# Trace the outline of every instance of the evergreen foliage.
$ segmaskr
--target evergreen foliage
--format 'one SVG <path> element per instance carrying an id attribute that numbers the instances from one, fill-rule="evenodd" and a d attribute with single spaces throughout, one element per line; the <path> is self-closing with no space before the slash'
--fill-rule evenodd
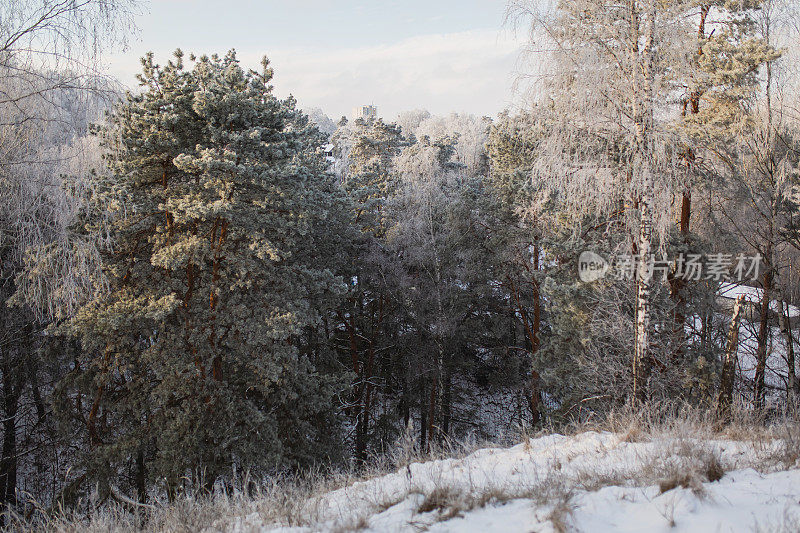
<path id="1" fill-rule="evenodd" d="M 110 497 L 138 510 L 142 501 L 228 488 L 249 476 L 275 478 L 313 468 L 362 468 L 376 455 L 434 450 L 452 439 L 499 439 L 525 427 L 546 428 L 602 416 L 633 404 L 685 402 L 714 414 L 718 396 L 758 410 L 792 408 L 800 397 L 795 355 L 800 279 L 800 130 L 781 41 L 788 33 L 778 0 L 512 1 L 512 11 L 533 17 L 532 37 L 544 39 L 549 61 L 531 106 L 493 119 L 457 113 L 437 117 L 422 109 L 400 114 L 396 122 L 342 118 L 337 125 L 319 109 L 297 110 L 295 99 L 274 97 L 269 62 L 257 72 L 244 69 L 235 55 L 187 57 L 179 51 L 164 66 L 145 56 L 137 92 L 121 95 L 80 67 L 97 56 L 76 39 L 115 30 L 128 0 L 24 1 L 23 18 L 0 18 L 0 34 L 12 36 L 0 58 L 0 323 L 0 504 L 27 516 L 50 504 L 91 514 Z M 742 281 L 760 301 L 741 303 L 741 335 L 733 335 L 720 279 L 685 280 L 678 276 L 679 254 L 711 255 L 761 254 L 759 279 Z M 665 276 L 652 277 L 642 264 L 623 276 L 618 269 L 595 281 L 581 281 L 577 266 L 585 250 L 607 258 L 645 254 L 668 259 Z M 61 54 L 65 61 L 44 72 L 31 67 L 33 58 Z M 89 135 L 87 130 L 109 106 L 101 96 L 123 99 Z"/>
<path id="2" fill-rule="evenodd" d="M 374 120 L 357 119 L 350 125 L 345 121 L 343 125 L 333 136 L 334 149 L 339 162 L 339 173 L 342 187 L 352 198 L 356 205 L 356 223 L 379 237 L 384 232 L 386 223 L 383 219 L 383 207 L 387 198 L 391 195 L 397 186 L 398 178 L 393 160 L 408 143 L 397 124 L 387 124 L 381 118 Z"/>
<path id="3" fill-rule="evenodd" d="M 313 460 L 337 455 L 334 396 L 341 386 L 337 375 L 321 372 L 314 354 L 300 353 L 297 345 L 305 328 L 316 325 L 320 317 L 313 303 L 330 304 L 343 289 L 343 283 L 326 266 L 326 247 L 307 249 L 323 240 L 313 232 L 344 215 L 346 206 L 322 160 L 319 133 L 295 107 L 293 100 L 278 100 L 271 93 L 272 72 L 265 58 L 262 72 L 244 71 L 232 51 L 224 57 L 191 57 L 192 68 L 186 68 L 180 51 L 162 68 L 149 55 L 142 60 L 141 95 L 129 94 L 110 116 L 110 125 L 100 130 L 108 151 L 109 175 L 97 177 L 97 202 L 115 213 L 109 225 L 89 217 L 86 230 L 111 232 L 114 244 L 102 253 L 109 291 L 81 308 L 62 329 L 82 339 L 83 353 L 60 390 L 61 409 L 72 409 L 72 420 L 85 426 L 89 478 L 112 484 L 120 471 L 130 467 L 141 499 L 149 486 L 164 480 L 173 491 L 183 476 L 204 480 L 207 486 L 236 467 L 264 471 L 310 464 Z"/>

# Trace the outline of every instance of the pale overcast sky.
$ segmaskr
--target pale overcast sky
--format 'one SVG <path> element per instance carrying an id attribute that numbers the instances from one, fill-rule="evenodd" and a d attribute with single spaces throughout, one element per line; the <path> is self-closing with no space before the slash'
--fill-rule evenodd
<path id="1" fill-rule="evenodd" d="M 391 118 L 404 109 L 425 108 L 434 113 L 467 112 L 479 115 L 494 115 L 511 104 L 514 98 L 512 90 L 521 37 L 502 27 L 506 0 L 227 0 L 149 0 L 135 20 L 140 31 L 133 37 L 127 51 L 109 56 L 109 72 L 133 88 L 141 55 L 150 50 L 162 64 L 178 46 L 186 52 L 223 54 L 234 47 L 245 66 L 257 68 L 261 56 L 267 54 L 275 70 L 274 85 L 278 96 L 294 95 L 302 107 L 322 107 L 333 119 L 349 114 L 354 106 L 375 103 L 383 117 Z"/>

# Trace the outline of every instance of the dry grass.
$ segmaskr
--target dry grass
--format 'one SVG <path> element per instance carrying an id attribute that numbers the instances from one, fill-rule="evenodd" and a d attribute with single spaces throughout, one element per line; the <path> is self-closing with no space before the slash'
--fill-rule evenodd
<path id="1" fill-rule="evenodd" d="M 557 533 L 565 533 L 570 530 L 570 525 L 569 520 L 574 508 L 571 502 L 571 495 L 566 494 L 565 497 L 555 502 L 551 511 L 548 515 L 548 519 Z"/>
<path id="2" fill-rule="evenodd" d="M 115 503 L 106 504 L 89 515 L 69 511 L 37 514 L 27 520 L 13 516 L 12 529 L 23 532 L 43 531 L 57 533 L 131 532 L 144 530 L 158 532 L 224 531 L 236 523 L 239 531 L 257 531 L 265 525 L 304 526 L 314 530 L 357 531 L 368 526 L 371 517 L 418 493 L 417 514 L 428 516 L 429 522 L 446 520 L 485 506 L 525 499 L 548 511 L 547 518 L 557 531 L 568 531 L 574 493 L 578 491 L 595 491 L 608 486 L 658 486 L 662 493 L 681 487 L 702 495 L 703 484 L 720 480 L 731 466 L 721 460 L 715 441 L 731 440 L 746 444 L 757 451 L 752 468 L 770 471 L 800 466 L 800 423 L 794 414 L 766 419 L 745 411 L 736 411 L 730 424 L 722 426 L 707 412 L 676 405 L 665 404 L 637 410 L 625 409 L 614 412 L 602 420 L 540 430 L 539 435 L 556 431 L 567 435 L 595 431 L 614 432 L 624 442 L 653 444 L 634 472 L 594 467 L 566 474 L 556 460 L 539 474 L 514 484 L 454 484 L 441 480 L 425 487 L 412 485 L 405 494 L 369 494 L 337 514 L 329 508 L 324 496 L 330 492 L 391 472 L 403 471 L 409 464 L 447 458 L 462 458 L 487 445 L 476 441 L 446 442 L 425 454 L 419 451 L 409 433 L 399 442 L 393 453 L 374 458 L 366 468 L 324 473 L 312 472 L 302 476 L 271 478 L 255 484 L 245 478 L 233 491 L 202 497 L 184 497 L 172 503 L 156 502 L 153 508 L 136 512 Z M 797 517 L 789 515 L 780 525 L 762 524 L 761 531 L 796 531 Z M 530 450 L 530 434 L 526 433 L 524 441 Z"/>

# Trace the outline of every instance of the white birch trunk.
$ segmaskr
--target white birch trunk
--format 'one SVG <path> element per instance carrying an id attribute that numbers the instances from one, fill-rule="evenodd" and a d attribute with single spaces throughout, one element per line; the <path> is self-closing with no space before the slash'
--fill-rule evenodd
<path id="1" fill-rule="evenodd" d="M 638 252 L 641 258 L 637 272 L 636 333 L 633 366 L 633 398 L 635 402 L 644 402 L 646 398 L 650 366 L 649 343 L 650 315 L 650 301 L 652 278 L 648 268 L 648 259 L 651 253 L 653 220 L 652 204 L 654 183 L 653 168 L 653 102 L 656 7 L 654 0 L 650 0 L 644 4 L 647 18 L 644 33 L 642 33 L 641 6 L 638 0 L 631 0 L 631 56 L 634 127 L 636 131 L 634 162 L 636 177 L 640 183 L 639 206 L 640 211 Z M 644 37 L 644 52 L 640 53 L 639 47 L 640 37 Z"/>

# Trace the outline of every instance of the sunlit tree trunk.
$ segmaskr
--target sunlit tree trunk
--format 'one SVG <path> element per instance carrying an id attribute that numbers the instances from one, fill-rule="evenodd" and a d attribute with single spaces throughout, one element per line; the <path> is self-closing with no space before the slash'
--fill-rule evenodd
<path id="1" fill-rule="evenodd" d="M 646 401 L 647 393 L 646 389 L 651 366 L 649 349 L 650 303 L 652 278 L 647 266 L 647 260 L 651 254 L 652 244 L 653 217 L 652 208 L 654 181 L 652 170 L 653 87 L 654 77 L 656 6 L 652 0 L 644 5 L 647 9 L 644 33 L 644 53 L 640 54 L 639 45 L 642 34 L 641 5 L 637 0 L 630 0 L 631 31 L 630 43 L 634 75 L 633 114 L 635 131 L 637 169 L 641 183 L 641 193 L 638 199 L 640 212 L 638 250 L 641 259 L 637 273 L 636 325 L 635 350 L 633 364 L 633 398 L 636 403 Z"/>
<path id="2" fill-rule="evenodd" d="M 737 360 L 739 327 L 741 322 L 741 310 L 744 299 L 744 295 L 740 295 L 737 299 L 734 306 L 731 322 L 729 328 L 725 354 L 721 376 L 717 406 L 717 415 L 721 420 L 726 422 L 730 420 L 734 379 Z"/>

